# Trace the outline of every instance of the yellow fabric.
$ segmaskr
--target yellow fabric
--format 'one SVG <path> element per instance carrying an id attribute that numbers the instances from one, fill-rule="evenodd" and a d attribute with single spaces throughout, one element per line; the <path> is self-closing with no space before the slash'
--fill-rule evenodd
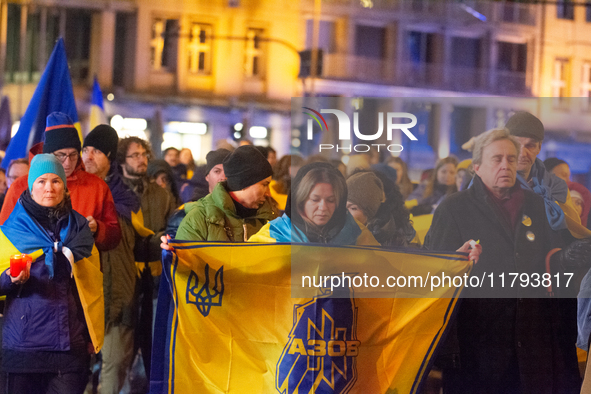
<path id="1" fill-rule="evenodd" d="M 287 390 L 285 378 L 281 382 L 277 370 L 286 371 L 298 380 L 299 369 L 289 367 L 289 356 L 306 357 L 309 366 L 315 362 L 320 366 L 318 372 L 302 371 L 315 374 L 318 386 L 335 377 L 350 379 L 353 392 L 374 393 L 417 393 L 418 382 L 425 376 L 427 365 L 449 322 L 458 294 L 456 289 L 443 288 L 433 293 L 427 291 L 420 294 L 433 298 L 344 298 L 352 303 L 355 318 L 348 329 L 339 325 L 339 316 L 331 314 L 331 310 L 322 308 L 322 321 L 301 321 L 305 309 L 316 310 L 322 297 L 316 288 L 317 298 L 292 298 L 292 262 L 313 262 L 322 268 L 327 263 L 336 262 L 338 266 L 351 266 L 364 261 L 381 261 L 400 275 L 443 271 L 451 276 L 469 273 L 472 264 L 455 256 L 398 253 L 377 248 L 299 246 L 259 244 L 183 243 L 174 245 L 176 251 L 168 258 L 167 273 L 172 282 L 173 309 L 170 316 L 171 336 L 166 348 L 170 353 L 170 363 L 165 371 L 168 393 L 311 393 L 316 391 Z M 326 353 L 326 343 L 352 334 L 353 340 L 347 342 L 347 354 L 341 357 L 332 357 L 333 368 L 322 368 L 324 357 L 311 356 L 315 345 L 306 341 L 312 336 L 317 339 L 318 349 Z M 308 338 L 298 338 L 294 333 L 299 323 L 308 325 Z M 340 359 L 354 367 L 340 372 L 335 366 Z M 204 301 L 202 290 L 211 298 Z M 204 288 L 205 274 L 210 284 Z"/>
<path id="2" fill-rule="evenodd" d="M 591 230 L 584 227 L 581 223 L 580 217 L 577 212 L 572 200 L 569 189 L 567 196 L 567 199 L 565 203 L 561 203 L 557 202 L 560 207 L 563 211 L 565 215 L 566 224 L 573 237 L 580 239 L 591 237 Z"/>
<path id="3" fill-rule="evenodd" d="M 104 335 L 104 305 L 103 282 L 103 275 L 100 269 L 100 262 L 99 253 L 95 246 L 93 246 L 92 254 L 87 258 L 74 262 L 73 272 L 89 332 L 95 352 L 98 353 L 103 345 Z M 10 265 L 10 257 L 11 255 L 20 253 L 0 229 L 0 272 L 4 272 Z M 41 249 L 31 254 L 34 261 L 43 255 L 43 251 Z"/>
<path id="4" fill-rule="evenodd" d="M 269 222 L 263 226 L 259 231 L 248 239 L 248 242 L 265 243 L 273 243 L 277 242 L 276 239 L 271 237 L 270 232 L 270 222 Z"/>
<path id="5" fill-rule="evenodd" d="M 108 123 L 104 112 L 98 105 L 94 104 L 92 104 L 90 108 L 89 123 L 89 130 L 92 130 L 97 126 L 101 124 L 106 124 Z"/>
<path id="6" fill-rule="evenodd" d="M 418 239 L 420 243 L 420 245 L 424 244 L 425 237 L 431 225 L 433 218 L 433 214 L 426 214 L 428 215 L 411 216 L 411 220 L 413 224 L 413 228 L 415 229 L 416 233 L 415 239 L 413 242 Z"/>
<path id="7" fill-rule="evenodd" d="M 146 237 L 151 235 L 155 235 L 153 231 L 145 227 L 144 222 L 143 214 L 141 208 L 137 213 L 133 212 L 131 214 L 131 221 L 132 225 L 138 234 L 142 237 Z"/>
<path id="8" fill-rule="evenodd" d="M 103 279 L 103 275 L 100 269 L 100 259 L 98 250 L 93 246 L 92 256 L 75 262 L 73 268 L 73 272 L 89 332 L 95 353 L 98 353 L 102 347 L 104 340 L 104 315 L 105 311 L 104 306 Z"/>
<path id="9" fill-rule="evenodd" d="M 148 262 L 152 276 L 158 276 L 162 274 L 162 265 L 161 261 L 150 261 L 152 262 Z M 145 263 L 141 262 L 136 262 L 137 274 L 138 278 L 141 277 L 141 274 L 145 266 Z"/>
<path id="10" fill-rule="evenodd" d="M 406 209 L 408 209 L 409 210 L 418 205 L 418 200 L 414 199 L 413 200 L 409 200 L 405 201 L 404 206 L 405 204 Z"/>
<path id="11" fill-rule="evenodd" d="M 287 198 L 287 194 L 281 194 L 277 192 L 275 188 L 277 184 L 276 180 L 272 180 L 269 185 L 269 188 L 271 196 L 277 203 L 278 206 L 281 211 L 284 211 L 286 206 Z"/>

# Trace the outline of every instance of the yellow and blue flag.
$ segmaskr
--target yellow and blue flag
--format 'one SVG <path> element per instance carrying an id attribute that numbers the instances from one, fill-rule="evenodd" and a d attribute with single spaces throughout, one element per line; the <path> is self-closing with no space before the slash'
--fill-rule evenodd
<path id="1" fill-rule="evenodd" d="M 89 120 L 89 130 L 93 130 L 97 126 L 101 124 L 106 124 L 107 122 L 106 116 L 104 110 L 104 106 L 103 95 L 101 90 L 96 75 L 94 78 L 92 92 L 90 113 Z"/>
<path id="2" fill-rule="evenodd" d="M 297 275 L 292 276 L 292 258 L 295 265 L 307 257 L 312 266 L 323 267 L 327 261 L 345 266 L 360 261 L 383 261 L 401 276 L 417 271 L 417 266 L 426 272 L 460 276 L 469 273 L 472 264 L 463 255 L 387 250 L 375 247 L 330 247 L 314 245 L 208 243 L 173 241 L 174 252 L 164 252 L 162 277 L 156 319 L 151 372 L 151 393 L 278 393 L 285 394 L 308 393 L 417 393 L 427 373 L 435 351 L 449 325 L 462 288 L 442 286 L 436 290 L 402 289 L 399 294 L 419 291 L 424 296 L 379 298 L 361 298 L 354 296 L 355 288 L 314 288 L 315 296 L 293 298 L 292 280 L 299 281 Z"/>
<path id="3" fill-rule="evenodd" d="M 18 131 L 11 140 L 2 163 L 1 167 L 6 169 L 12 160 L 20 158 L 27 158 L 29 149 L 34 145 L 43 141 L 47 116 L 53 112 L 61 112 L 67 114 L 73 121 L 78 131 L 81 142 L 82 139 L 71 79 L 68 67 L 64 42 L 61 37 L 56 44 L 31 100 L 24 115 L 21 119 Z"/>

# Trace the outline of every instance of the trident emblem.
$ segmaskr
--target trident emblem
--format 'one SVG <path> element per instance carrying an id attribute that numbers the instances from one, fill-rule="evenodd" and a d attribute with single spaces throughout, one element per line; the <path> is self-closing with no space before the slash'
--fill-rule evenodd
<path id="1" fill-rule="evenodd" d="M 205 277 L 203 285 L 199 289 L 199 276 L 192 270 L 187 284 L 186 299 L 186 304 L 195 304 L 200 313 L 206 318 L 210 312 L 212 306 L 221 306 L 224 289 L 223 276 L 223 265 L 219 270 L 215 271 L 214 286 L 210 288 L 209 265 L 206 263 L 204 271 L 204 277 Z"/>

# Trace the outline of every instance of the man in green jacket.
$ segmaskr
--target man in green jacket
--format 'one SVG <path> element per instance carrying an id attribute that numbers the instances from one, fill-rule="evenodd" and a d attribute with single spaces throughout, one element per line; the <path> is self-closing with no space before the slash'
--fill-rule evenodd
<path id="1" fill-rule="evenodd" d="M 272 167 L 259 151 L 254 146 L 241 146 L 224 160 L 223 167 L 227 180 L 219 183 L 210 194 L 198 201 L 185 206 L 186 215 L 180 225 L 176 236 L 177 240 L 198 241 L 220 241 L 243 242 L 256 233 L 265 224 L 277 216 L 270 201 L 269 185 L 273 174 Z"/>

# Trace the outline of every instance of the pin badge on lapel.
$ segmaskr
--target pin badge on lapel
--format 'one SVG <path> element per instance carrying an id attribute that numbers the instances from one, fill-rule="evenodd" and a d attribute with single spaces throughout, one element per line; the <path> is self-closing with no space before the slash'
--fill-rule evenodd
<path id="1" fill-rule="evenodd" d="M 533 232 L 529 231 L 526 232 L 526 237 L 529 241 L 533 242 L 535 239 L 535 234 Z"/>
<path id="2" fill-rule="evenodd" d="M 528 227 L 532 225 L 532 221 L 531 218 L 526 215 L 523 215 L 522 220 L 522 224 Z M 529 237 L 528 238 L 529 240 Z"/>

